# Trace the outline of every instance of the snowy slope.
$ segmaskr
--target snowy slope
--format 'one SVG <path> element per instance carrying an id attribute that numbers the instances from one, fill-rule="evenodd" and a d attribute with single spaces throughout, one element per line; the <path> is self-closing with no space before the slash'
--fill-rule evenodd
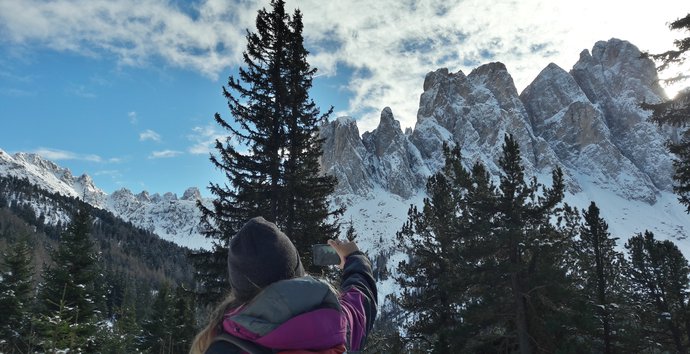
<path id="1" fill-rule="evenodd" d="M 53 162 L 45 159 L 36 154 L 18 153 L 11 156 L 0 148 L 0 176 L 11 176 L 27 180 L 40 188 L 67 196 L 81 198 L 93 205 L 101 208 L 105 205 L 106 193 L 99 189 L 93 184 L 93 180 L 86 174 L 75 178 L 72 174 L 70 170 L 59 166 Z"/>
<path id="2" fill-rule="evenodd" d="M 189 188 L 180 199 L 173 193 L 167 193 L 162 196 L 155 194 L 151 197 L 145 190 L 136 196 L 126 189 L 119 190 L 110 195 L 95 186 L 90 176 L 84 174 L 79 177 L 74 177 L 69 169 L 60 166 L 35 154 L 19 153 L 11 155 L 0 149 L 0 176 L 11 176 L 26 180 L 40 188 L 53 193 L 80 199 L 98 208 L 107 210 L 138 227 L 154 233 L 165 239 L 190 248 L 210 248 L 210 242 L 200 235 L 199 228 L 200 212 L 196 206 L 196 201 L 202 198 L 197 188 Z M 44 215 L 47 223 L 52 224 L 69 222 L 69 217 L 63 210 L 59 210 L 49 203 L 34 203 L 32 207 L 37 215 Z M 211 203 L 207 200 L 201 201 L 205 203 Z"/>

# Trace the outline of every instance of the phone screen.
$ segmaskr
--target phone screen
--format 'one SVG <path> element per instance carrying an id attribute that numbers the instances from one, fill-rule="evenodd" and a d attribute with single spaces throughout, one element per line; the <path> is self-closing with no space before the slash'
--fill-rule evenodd
<path id="1" fill-rule="evenodd" d="M 340 264 L 340 258 L 333 247 L 327 244 L 317 244 L 312 246 L 313 262 L 314 265 L 321 266 L 336 265 Z"/>

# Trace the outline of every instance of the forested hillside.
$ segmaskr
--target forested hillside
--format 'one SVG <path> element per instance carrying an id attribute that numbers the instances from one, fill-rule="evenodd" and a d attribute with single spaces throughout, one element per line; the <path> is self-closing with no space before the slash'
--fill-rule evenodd
<path id="1" fill-rule="evenodd" d="M 33 186 L 26 181 L 10 177 L 1 177 L 0 183 L 0 308 L 4 316 L 0 320 L 0 352 L 27 352 L 68 348 L 104 348 L 98 352 L 126 352 L 176 346 L 180 350 L 194 334 L 193 301 L 189 293 L 192 282 L 193 271 L 186 258 L 188 250 L 121 220 L 109 213 L 74 198 L 51 193 Z M 79 210 L 84 211 L 84 243 L 79 248 L 70 240 Z M 76 303 L 85 299 L 95 306 L 92 317 L 69 313 L 71 300 Z M 176 302 L 181 302 L 188 313 L 178 320 L 172 320 L 169 316 L 179 311 L 171 309 Z M 186 332 L 171 338 L 168 328 L 180 323 L 188 325 Z M 61 283 L 59 271 L 64 264 L 75 266 Z M 84 293 L 72 294 L 69 290 L 73 285 L 75 289 L 84 289 Z M 48 295 L 50 287 L 56 287 L 56 294 Z"/>

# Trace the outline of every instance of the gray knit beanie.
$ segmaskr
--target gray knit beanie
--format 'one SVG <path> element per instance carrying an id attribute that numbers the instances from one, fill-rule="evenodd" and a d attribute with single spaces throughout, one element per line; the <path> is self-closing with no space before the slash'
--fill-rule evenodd
<path id="1" fill-rule="evenodd" d="M 303 276 L 305 273 L 297 250 L 288 237 L 274 224 L 267 221 L 262 217 L 256 217 L 249 220 L 230 241 L 228 253 L 228 266 L 229 282 L 238 299 L 246 301 L 250 299 L 265 287 L 277 281 Z"/>

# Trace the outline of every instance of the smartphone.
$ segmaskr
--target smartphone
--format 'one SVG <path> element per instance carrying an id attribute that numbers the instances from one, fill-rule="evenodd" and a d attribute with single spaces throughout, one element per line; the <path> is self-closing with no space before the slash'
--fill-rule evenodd
<path id="1" fill-rule="evenodd" d="M 312 246 L 313 264 L 318 266 L 339 265 L 340 263 L 340 257 L 336 252 L 334 248 L 327 244 L 316 244 Z"/>

